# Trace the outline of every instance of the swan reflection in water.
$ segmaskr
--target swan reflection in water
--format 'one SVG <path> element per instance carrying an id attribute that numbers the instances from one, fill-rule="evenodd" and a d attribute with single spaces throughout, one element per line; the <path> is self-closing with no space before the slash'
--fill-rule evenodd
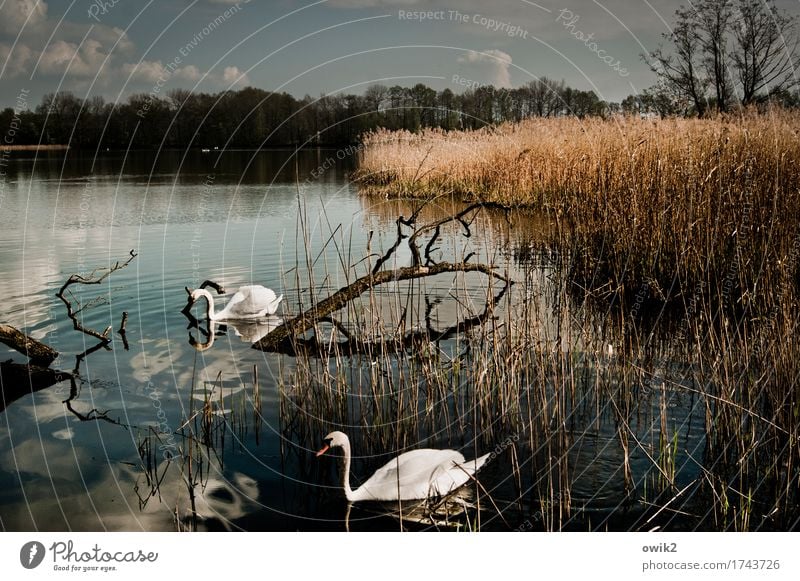
<path id="1" fill-rule="evenodd" d="M 252 344 L 258 341 L 284 322 L 282 318 L 272 315 L 256 320 L 227 321 L 223 324 L 213 320 L 208 320 L 208 331 L 203 330 L 196 319 L 190 325 L 198 328 L 202 335 L 206 335 L 206 339 L 203 343 L 199 341 L 189 332 L 189 343 L 198 351 L 206 351 L 212 347 L 217 337 L 227 336 L 229 330 L 233 330 L 234 334 L 243 342 Z"/>

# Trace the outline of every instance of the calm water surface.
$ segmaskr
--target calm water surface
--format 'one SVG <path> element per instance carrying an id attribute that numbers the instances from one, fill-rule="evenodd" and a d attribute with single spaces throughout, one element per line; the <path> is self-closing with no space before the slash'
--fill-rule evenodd
<path id="1" fill-rule="evenodd" d="M 102 156 L 16 154 L 8 168 L 4 196 L 0 204 L 0 269 L 5 295 L 0 318 L 57 348 L 62 355 L 52 366 L 72 371 L 76 356 L 98 342 L 74 330 L 55 294 L 71 273 L 87 273 L 125 259 L 132 248 L 139 256 L 98 286 L 73 287 L 84 325 L 95 329 L 118 328 L 123 311 L 129 313 L 126 351 L 121 338 L 81 359 L 76 392 L 67 381 L 7 402 L 0 416 L 0 528 L 7 530 L 173 530 L 180 528 L 247 530 L 342 530 L 347 507 L 337 493 L 335 461 L 315 459 L 312 446 L 320 441 L 326 418 L 315 418 L 310 429 L 287 424 L 287 415 L 296 419 L 290 382 L 297 372 L 295 358 L 251 349 L 252 329 L 219 328 L 213 344 L 197 350 L 208 338 L 180 312 L 186 301 L 185 289 L 211 278 L 233 291 L 243 284 L 262 284 L 284 294 L 283 316 L 344 285 L 355 271 L 343 272 L 340 256 L 355 264 L 370 251 L 380 254 L 393 240 L 398 204 L 361 198 L 346 177 L 350 161 L 327 151 L 210 153 L 184 152 L 109 154 Z M 569 452 L 572 512 L 564 528 L 625 528 L 639 517 L 621 477 L 622 458 L 613 421 L 599 421 L 608 415 L 586 400 L 575 417 Z M 509 478 L 510 465 L 504 447 L 481 474 L 481 481 L 501 506 L 513 507 L 506 522 L 490 518 L 486 528 L 543 528 L 526 493 L 537 483 L 529 476 L 523 483 Z M 435 316 L 442 325 L 452 323 L 458 309 L 485 293 L 485 278 L 471 276 L 427 282 L 424 295 L 436 303 Z M 223 420 L 222 443 L 199 450 L 203 460 L 195 468 L 196 485 L 190 491 L 183 479 L 189 447 L 177 434 L 196 425 L 206 397 L 213 397 L 212 418 Z M 693 397 L 670 397 L 669 406 L 682 449 L 700 453 L 703 445 L 702 416 Z M 519 275 L 504 225 L 486 223 L 465 248 Z M 472 436 L 469 426 L 434 426 L 424 441 L 405 443 L 409 448 L 428 446 L 463 448 L 467 457 L 493 449 Z M 355 508 L 350 516 L 350 528 L 398 530 L 398 520 L 383 516 L 379 507 Z M 397 297 L 409 297 L 407 284 L 384 288 L 368 307 L 390 319 L 402 309 Z M 354 462 L 354 481 L 361 480 L 389 457 L 362 457 Z M 677 486 L 696 477 L 697 467 L 683 456 Z M 148 457 L 155 465 L 160 485 L 156 495 L 148 478 Z M 543 305 L 541 325 L 552 326 L 558 317 Z M 652 417 L 631 427 L 647 439 Z M 21 362 L 23 357 L 2 346 L 0 357 Z M 445 237 L 440 252 L 447 256 L 455 246 Z M 408 265 L 409 253 L 399 251 L 395 264 Z M 357 362 L 367 376 L 378 362 Z M 533 278 L 547 285 L 545 267 Z M 633 466 L 648 461 L 634 450 Z M 175 435 L 152 436 L 165 426 Z M 502 317 L 512 298 L 498 306 Z M 258 395 L 254 389 L 254 367 L 258 375 Z M 308 265 L 316 274 L 309 285 Z"/>

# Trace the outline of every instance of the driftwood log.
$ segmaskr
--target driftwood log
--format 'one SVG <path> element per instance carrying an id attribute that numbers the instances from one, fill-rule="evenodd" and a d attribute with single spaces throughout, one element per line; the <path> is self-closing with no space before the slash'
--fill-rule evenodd
<path id="1" fill-rule="evenodd" d="M 459 272 L 480 272 L 509 284 L 510 282 L 506 277 L 496 272 L 489 266 L 481 264 L 441 262 L 429 267 L 413 266 L 390 270 L 385 270 L 367 275 L 358 279 L 294 318 L 279 326 L 253 345 L 254 348 L 264 351 L 276 351 L 285 350 L 287 342 L 313 328 L 316 323 L 322 321 L 332 313 L 344 307 L 351 301 L 360 296 L 371 288 L 390 282 L 415 279 L 446 273 Z"/>
<path id="2" fill-rule="evenodd" d="M 41 342 L 28 336 L 10 325 L 4 324 L 0 324 L 0 341 L 19 352 L 25 355 L 34 363 L 44 367 L 49 366 L 59 355 L 56 350 Z"/>
<path id="3" fill-rule="evenodd" d="M 331 296 L 319 302 L 309 309 L 279 326 L 254 344 L 254 348 L 264 351 L 292 352 L 294 341 L 298 346 L 309 343 L 299 338 L 319 322 L 327 321 L 336 324 L 329 316 L 372 288 L 390 282 L 417 279 L 445 273 L 470 272 L 479 272 L 503 282 L 505 286 L 499 297 L 512 282 L 489 265 L 468 262 L 473 255 L 469 255 L 459 262 L 436 262 L 431 255 L 440 236 L 442 227 L 451 222 L 458 222 L 463 228 L 463 236 L 468 239 L 471 235 L 471 226 L 477 212 L 488 205 L 477 202 L 453 215 L 433 223 L 416 227 L 410 235 L 404 234 L 403 227 L 414 227 L 418 216 L 425 204 L 417 208 L 409 219 L 400 216 L 397 220 L 397 234 L 395 242 L 384 255 L 379 257 L 371 272 L 339 290 Z M 412 265 L 394 269 L 382 269 L 400 246 L 405 239 L 412 254 Z M 362 352 L 368 344 L 346 334 L 348 341 L 343 347 Z M 424 248 L 420 248 L 420 236 L 425 233 L 433 233 Z M 439 334 L 430 329 L 425 332 L 428 338 L 435 337 Z M 444 333 L 449 334 L 458 329 L 458 325 Z"/>

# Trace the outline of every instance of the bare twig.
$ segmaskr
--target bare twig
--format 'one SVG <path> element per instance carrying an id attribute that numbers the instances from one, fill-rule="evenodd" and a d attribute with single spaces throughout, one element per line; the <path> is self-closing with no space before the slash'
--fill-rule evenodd
<path id="1" fill-rule="evenodd" d="M 70 378 L 71 385 L 69 397 L 65 400 L 63 402 L 69 411 L 81 421 L 96 421 L 100 420 L 119 425 L 124 425 L 119 422 L 108 417 L 108 411 L 100 411 L 95 408 L 93 408 L 84 414 L 75 410 L 72 406 L 72 401 L 78 397 L 79 391 L 74 377 Z"/>
<path id="2" fill-rule="evenodd" d="M 72 320 L 74 329 L 96 338 L 106 343 L 110 342 L 109 334 L 111 330 L 111 326 L 107 327 L 102 333 L 92 329 L 84 327 L 78 319 L 77 315 L 81 310 L 80 305 L 77 311 L 73 309 L 72 303 L 66 298 L 65 293 L 71 285 L 76 284 L 94 285 L 99 284 L 111 274 L 116 271 L 126 267 L 137 255 L 135 251 L 131 250 L 128 258 L 124 263 L 116 262 L 112 267 L 100 267 L 93 270 L 89 275 L 85 276 L 77 274 L 72 274 L 60 289 L 56 295 L 65 305 L 67 309 L 67 315 Z"/>
<path id="3" fill-rule="evenodd" d="M 470 227 L 476 216 L 478 211 L 490 205 L 483 203 L 474 203 L 457 213 L 430 224 L 425 225 L 415 230 L 408 240 L 408 244 L 413 258 L 412 265 L 419 265 L 423 264 L 419 247 L 416 240 L 423 234 L 427 232 L 433 231 L 433 235 L 426 245 L 424 252 L 426 266 L 435 264 L 429 253 L 434 249 L 434 245 L 440 234 L 441 227 L 451 222 L 456 221 L 460 223 L 464 229 L 464 238 L 471 238 L 471 232 Z M 472 212 L 476 212 L 468 221 L 464 218 Z"/>
<path id="4" fill-rule="evenodd" d="M 128 312 L 124 310 L 118 331 L 118 335 L 119 334 L 123 342 L 124 349 L 127 351 L 129 350 L 129 345 L 127 339 L 126 332 L 126 328 L 128 317 Z"/>

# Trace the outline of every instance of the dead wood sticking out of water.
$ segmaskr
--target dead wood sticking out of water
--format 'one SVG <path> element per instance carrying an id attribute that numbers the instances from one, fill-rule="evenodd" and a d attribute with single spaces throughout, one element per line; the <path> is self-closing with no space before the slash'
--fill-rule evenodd
<path id="1" fill-rule="evenodd" d="M 4 324 L 0 324 L 0 341 L 19 352 L 25 355 L 34 363 L 47 367 L 54 360 L 58 357 L 58 352 L 49 346 L 25 334 L 10 325 Z"/>

